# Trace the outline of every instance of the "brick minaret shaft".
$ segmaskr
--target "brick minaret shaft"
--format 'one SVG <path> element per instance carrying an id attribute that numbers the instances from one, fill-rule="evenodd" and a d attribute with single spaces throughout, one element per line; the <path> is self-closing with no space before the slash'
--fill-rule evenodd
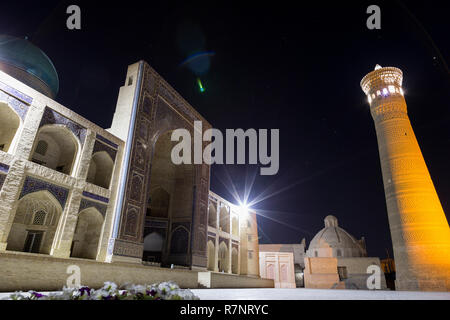
<path id="1" fill-rule="evenodd" d="M 375 69 L 364 77 L 361 82 L 361 88 L 367 96 L 376 130 L 390 229 L 392 239 L 396 269 L 396 290 L 450 291 L 450 229 L 407 114 L 407 106 L 403 95 L 402 84 L 403 73 L 400 69 L 392 67 L 381 67 L 377 65 Z"/>

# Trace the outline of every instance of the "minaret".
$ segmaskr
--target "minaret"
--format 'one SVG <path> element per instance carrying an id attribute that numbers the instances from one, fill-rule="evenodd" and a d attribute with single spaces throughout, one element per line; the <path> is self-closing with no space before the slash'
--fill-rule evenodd
<path id="1" fill-rule="evenodd" d="M 361 87 L 368 99 L 376 130 L 391 234 L 396 268 L 396 290 L 450 291 L 450 229 L 445 215 L 427 168 L 407 114 L 407 108 L 402 89 L 402 71 L 394 67 L 382 67 L 377 65 L 374 70 L 365 76 L 361 82 Z"/>

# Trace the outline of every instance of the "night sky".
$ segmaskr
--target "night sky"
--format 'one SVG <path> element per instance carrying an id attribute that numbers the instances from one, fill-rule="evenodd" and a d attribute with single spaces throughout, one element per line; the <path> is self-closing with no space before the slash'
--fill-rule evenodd
<path id="1" fill-rule="evenodd" d="M 450 210 L 450 110 L 450 78 L 448 70 L 450 21 L 445 4 L 432 1 L 361 1 L 351 4 L 342 1 L 326 4 L 321 1 L 316 5 L 302 1 L 238 2 L 210 2 L 126 1 L 121 8 L 111 1 L 101 5 L 95 1 L 7 1 L 0 4 L 0 33 L 28 38 L 51 58 L 59 74 L 60 88 L 57 101 L 104 128 L 110 128 L 120 85 L 124 85 L 127 66 L 144 59 L 216 128 L 223 130 L 227 128 L 280 128 L 280 170 L 276 176 L 256 176 L 250 200 L 265 190 L 265 195 L 278 193 L 254 206 L 268 217 L 259 217 L 261 243 L 298 243 L 304 236 L 308 242 L 323 226 L 323 218 L 330 213 L 338 217 L 340 226 L 358 238 L 365 235 L 369 256 L 386 257 L 386 247 L 392 256 L 392 249 L 375 130 L 366 98 L 359 86 L 360 80 L 378 64 L 399 67 L 404 73 L 404 89 L 411 121 L 447 217 Z M 223 183 L 229 175 L 240 194 L 244 194 L 245 180 L 258 170 L 258 166 L 232 165 L 213 165 L 210 189 L 235 203 Z M 200 76 L 181 63 L 191 55 L 200 52 L 212 52 L 203 60 L 210 67 Z M 69 31 L 66 27 L 66 7 L 71 4 L 79 4 L 82 12 L 82 29 Z M 366 26 L 366 9 L 371 3 L 381 6 L 382 30 L 368 30 Z M 201 79 L 206 92 L 199 92 L 197 76 Z"/>

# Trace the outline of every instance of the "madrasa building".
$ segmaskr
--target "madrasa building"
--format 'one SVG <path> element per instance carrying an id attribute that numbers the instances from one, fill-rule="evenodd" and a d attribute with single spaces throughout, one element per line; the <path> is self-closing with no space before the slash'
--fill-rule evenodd
<path id="1" fill-rule="evenodd" d="M 204 131 L 212 126 L 144 61 L 130 65 L 119 93 L 111 128 L 103 129 L 55 101 L 59 86 L 58 74 L 50 59 L 38 48 L 26 40 L 0 35 L 0 200 L 0 290 L 56 290 L 66 284 L 68 265 L 78 265 L 81 270 L 81 281 L 83 285 L 98 286 L 106 281 L 142 283 L 175 280 L 183 287 L 197 287 L 201 272 L 203 286 L 219 286 L 273 287 L 273 281 L 259 279 L 257 219 L 255 211 L 243 212 L 235 205 L 210 191 L 210 166 L 206 164 L 172 164 L 171 151 L 175 142 L 171 141 L 171 132 L 181 127 L 194 134 L 194 121 L 202 121 Z"/>

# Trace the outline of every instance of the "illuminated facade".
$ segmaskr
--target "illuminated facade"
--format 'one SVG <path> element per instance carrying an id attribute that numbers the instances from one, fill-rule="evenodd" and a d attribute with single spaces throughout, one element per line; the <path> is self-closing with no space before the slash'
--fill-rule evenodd
<path id="1" fill-rule="evenodd" d="M 401 290 L 442 291 L 450 291 L 450 229 L 408 117 L 407 108 L 402 89 L 402 70 L 392 67 L 381 67 L 377 65 L 376 69 L 364 77 L 361 82 L 361 87 L 367 97 L 376 129 L 390 229 L 392 238 L 396 268 L 396 289 Z"/>
<path id="2" fill-rule="evenodd" d="M 23 39 L 8 38 L 9 51 L 5 49 L 0 55 L 0 255 L 6 264 L 7 256 L 18 260 L 15 271 L 27 266 L 24 261 L 33 257 L 37 261 L 46 255 L 45 263 L 51 268 L 56 263 L 73 263 L 72 258 L 99 261 L 98 268 L 106 268 L 104 262 L 172 266 L 176 268 L 229 273 L 252 276 L 252 281 L 259 275 L 257 222 L 255 213 L 239 214 L 237 207 L 209 190 L 210 166 L 206 164 L 173 164 L 170 154 L 175 141 L 171 141 L 171 131 L 182 127 L 193 133 L 195 121 L 202 121 L 204 130 L 210 128 L 209 123 L 191 106 L 158 74 L 144 60 L 129 66 L 124 84 L 120 89 L 111 129 L 103 129 L 53 100 L 59 86 L 57 74 L 50 60 L 39 49 Z M 54 272 L 39 276 L 43 281 L 36 286 L 48 289 L 46 281 L 54 277 Z M 11 279 L 0 283 L 0 290 L 15 290 L 19 287 L 8 287 Z M 13 281 L 20 283 L 28 275 L 18 272 Z M 129 272 L 141 277 L 142 270 L 130 267 Z M 103 274 L 104 282 L 121 275 L 112 272 L 109 279 Z M 215 250 L 213 255 L 207 256 L 212 243 Z M 29 54 L 18 56 L 13 53 L 21 50 Z"/>

